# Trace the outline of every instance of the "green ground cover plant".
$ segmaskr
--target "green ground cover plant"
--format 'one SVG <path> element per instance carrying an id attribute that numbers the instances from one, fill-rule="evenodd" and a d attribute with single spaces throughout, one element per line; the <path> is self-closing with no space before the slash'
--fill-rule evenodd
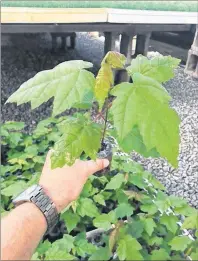
<path id="1" fill-rule="evenodd" d="M 166 11 L 176 11 L 193 12 L 197 12 L 197 3 L 194 1 L 180 1 L 182 2 L 174 1 L 169 1 L 161 3 L 161 1 L 2 1 L 2 6 L 9 7 L 32 7 L 55 8 L 117 8 L 122 9 L 143 10 Z"/>
<path id="2" fill-rule="evenodd" d="M 30 185 L 36 183 L 39 177 L 46 153 L 51 146 L 54 150 L 51 159 L 53 168 L 71 165 L 78 158 L 84 159 L 88 158 L 96 159 L 99 151 L 104 150 L 105 141 L 112 144 L 113 156 L 110 167 L 104 175 L 98 173 L 90 178 L 85 185 L 80 197 L 69 205 L 61 214 L 62 225 L 61 232 L 56 239 L 48 237 L 44 238 L 33 256 L 33 260 L 175 260 L 185 260 L 189 256 L 195 261 L 198 253 L 196 248 L 197 244 L 198 212 L 189 206 L 186 201 L 173 195 L 168 196 L 163 185 L 150 173 L 146 171 L 138 164 L 130 159 L 130 152 L 135 151 L 146 157 L 163 157 L 176 167 L 179 150 L 179 118 L 176 112 L 169 106 L 170 97 L 162 84 L 174 77 L 174 69 L 179 65 L 179 60 L 169 56 L 159 56 L 150 60 L 140 54 L 126 69 L 132 79 L 132 83 L 124 82 L 114 86 L 114 74 L 117 69 L 125 69 L 126 58 L 121 54 L 114 52 L 109 52 L 104 58 L 96 78 L 89 70 L 93 64 L 83 61 L 68 61 L 57 65 L 54 69 L 40 72 L 23 84 L 15 93 L 11 95 L 7 102 L 15 102 L 19 105 L 30 101 L 33 110 L 54 96 L 52 117 L 40 122 L 30 136 L 20 131 L 24 128 L 24 124 L 20 122 L 7 122 L 2 126 L 3 146 L 4 150 L 2 172 L 2 211 L 4 215 L 12 208 L 11 199 L 17 194 Z M 56 117 L 69 108 L 80 108 L 82 111 L 66 117 Z M 189 235 L 186 229 L 190 229 L 193 236 Z M 98 106 L 93 113 L 93 107 Z"/>

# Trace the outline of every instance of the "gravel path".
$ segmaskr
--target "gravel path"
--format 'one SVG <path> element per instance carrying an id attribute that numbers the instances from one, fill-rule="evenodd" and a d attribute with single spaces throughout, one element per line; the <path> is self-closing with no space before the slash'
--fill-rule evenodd
<path id="1" fill-rule="evenodd" d="M 16 36 L 12 36 L 12 39 L 7 41 L 7 46 L 2 47 L 2 114 L 2 121 L 9 120 L 25 121 L 27 125 L 27 130 L 31 130 L 39 120 L 46 118 L 51 115 L 51 100 L 31 112 L 29 104 L 25 104 L 18 107 L 14 104 L 9 104 L 3 105 L 8 97 L 25 81 L 36 74 L 36 72 L 45 69 L 49 69 L 61 62 L 66 60 L 81 59 L 87 60 L 94 63 L 93 73 L 97 72 L 103 53 L 103 42 L 101 37 L 100 41 L 86 34 L 78 34 L 76 49 L 54 54 L 51 54 L 50 49 L 51 43 L 48 35 L 36 35 Z M 187 199 L 192 206 L 198 207 L 198 192 L 197 188 L 198 184 L 198 81 L 186 76 L 183 72 L 184 67 L 179 67 L 176 72 L 176 77 L 170 81 L 165 86 L 173 98 L 172 105 L 180 115 L 181 119 L 181 124 L 180 128 L 181 136 L 181 141 L 179 161 L 179 165 L 178 169 L 173 169 L 165 160 L 159 159 L 145 159 L 133 152 L 132 158 L 143 164 L 143 166 L 153 173 L 167 188 L 169 192 Z M 28 43 L 31 38 L 32 44 Z"/>

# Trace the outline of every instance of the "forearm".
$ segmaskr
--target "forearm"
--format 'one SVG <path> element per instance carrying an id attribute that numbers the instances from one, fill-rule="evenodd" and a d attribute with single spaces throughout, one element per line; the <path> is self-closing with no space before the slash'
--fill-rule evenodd
<path id="1" fill-rule="evenodd" d="M 38 244 L 45 232 L 47 228 L 47 223 L 45 218 L 41 211 L 32 203 L 25 203 L 19 206 L 4 218 L 2 219 L 1 224 L 1 239 L 1 260 L 30 260 L 33 253 Z"/>

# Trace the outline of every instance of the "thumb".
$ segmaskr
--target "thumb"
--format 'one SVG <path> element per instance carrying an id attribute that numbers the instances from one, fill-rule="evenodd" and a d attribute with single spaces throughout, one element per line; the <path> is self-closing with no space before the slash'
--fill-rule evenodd
<path id="1" fill-rule="evenodd" d="M 107 159 L 98 159 L 95 161 L 91 160 L 83 162 L 86 163 L 86 171 L 88 175 L 91 175 L 98 171 L 99 171 L 105 168 L 109 165 L 109 160 Z"/>
<path id="2" fill-rule="evenodd" d="M 50 158 L 52 154 L 53 151 L 51 150 L 49 150 L 47 154 L 46 159 L 44 164 L 44 168 L 47 169 L 51 169 L 51 158 Z"/>

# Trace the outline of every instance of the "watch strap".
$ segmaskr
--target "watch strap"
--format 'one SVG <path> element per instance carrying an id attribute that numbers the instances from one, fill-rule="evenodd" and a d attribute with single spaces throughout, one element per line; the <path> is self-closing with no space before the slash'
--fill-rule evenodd
<path id="1" fill-rule="evenodd" d="M 37 185 L 36 189 L 32 193 L 31 198 L 30 196 L 30 201 L 34 203 L 41 211 L 44 215 L 46 219 L 48 227 L 47 231 L 46 233 L 50 232 L 53 227 L 58 223 L 59 217 L 57 210 L 54 203 L 52 201 L 46 194 L 43 189 L 40 185 Z"/>

